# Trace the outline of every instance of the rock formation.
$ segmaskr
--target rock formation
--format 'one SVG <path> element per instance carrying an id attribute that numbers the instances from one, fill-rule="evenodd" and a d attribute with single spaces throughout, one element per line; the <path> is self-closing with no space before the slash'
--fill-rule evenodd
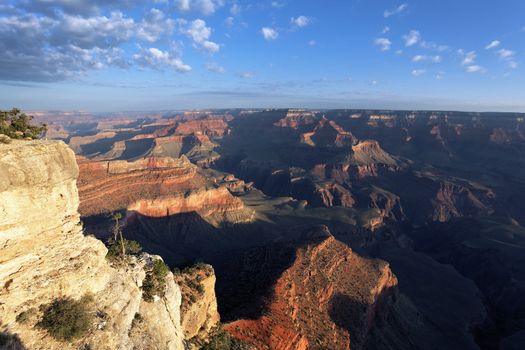
<path id="1" fill-rule="evenodd" d="M 306 111 L 299 109 L 289 109 L 285 117 L 281 119 L 273 125 L 285 128 L 291 128 L 296 129 L 299 127 L 316 123 L 315 113 Z"/>
<path id="2" fill-rule="evenodd" d="M 149 266 L 158 258 L 144 254 L 119 268 L 112 267 L 105 258 L 107 250 L 101 242 L 92 237 L 84 237 L 77 209 L 79 203 L 76 185 L 78 169 L 73 152 L 63 143 L 58 141 L 15 141 L 8 145 L 0 145 L 0 245 L 2 249 L 0 260 L 0 331 L 18 335 L 28 349 L 76 349 L 89 346 L 98 349 L 169 349 L 182 350 L 184 337 L 180 322 L 181 293 L 170 272 L 166 278 L 166 294 L 149 303 L 143 300 L 141 287 Z M 79 299 L 86 295 L 94 296 L 94 323 L 90 325 L 88 334 L 71 342 L 58 342 L 35 324 L 43 317 L 41 307 L 59 298 Z M 30 315 L 22 322 L 16 318 L 22 313 L 31 311 Z M 140 326 L 136 326 L 136 315 L 141 315 L 142 322 Z"/>
<path id="3" fill-rule="evenodd" d="M 108 213 L 126 208 L 137 200 L 146 199 L 152 199 L 170 193 L 184 191 L 197 188 L 203 185 L 206 181 L 201 177 L 197 176 L 197 169 L 185 156 L 175 159 L 168 157 L 152 157 L 138 160 L 134 162 L 122 161 L 95 161 L 79 158 L 80 175 L 78 181 L 80 200 L 80 213 L 85 216 L 103 213 Z"/>
<path id="4" fill-rule="evenodd" d="M 187 268 L 175 275 L 175 279 L 181 287 L 183 298 L 181 309 L 181 321 L 182 327 L 185 337 L 188 341 L 187 347 L 191 349 L 198 349 L 209 340 L 209 336 L 219 324 L 220 318 L 217 308 L 217 302 L 215 296 L 215 282 L 216 280 L 213 268 L 209 265 L 202 264 L 198 264 L 192 267 Z"/>
<path id="5" fill-rule="evenodd" d="M 346 147 L 351 146 L 358 141 L 351 133 L 346 131 L 341 127 L 334 122 L 336 121 L 329 120 L 323 117 L 316 126 L 313 131 L 301 134 L 301 142 L 311 146 L 331 147 L 329 146 L 342 147 Z"/>
<path id="6" fill-rule="evenodd" d="M 219 187 L 217 188 L 205 188 L 186 193 L 173 194 L 159 197 L 152 199 L 141 199 L 129 205 L 127 209 L 128 212 L 127 221 L 133 221 L 139 216 L 151 218 L 166 218 L 180 214 L 196 213 L 202 218 L 213 224 L 218 225 L 223 222 L 229 222 L 233 223 L 244 222 L 250 222 L 253 217 L 253 211 L 244 208 L 244 204 L 239 198 L 232 196 L 226 187 Z"/>
<path id="7" fill-rule="evenodd" d="M 365 259 L 356 254 L 346 245 L 336 240 L 324 225 L 307 231 L 305 236 L 306 242 L 295 250 L 295 256 L 290 266 L 281 274 L 274 287 L 267 309 L 262 316 L 254 320 L 245 319 L 230 323 L 225 327 L 229 332 L 240 339 L 253 343 L 260 349 L 310 349 L 314 348 L 333 349 L 359 348 L 363 346 L 377 318 L 384 317 L 379 311 L 386 304 L 395 302 L 395 289 L 398 283 L 387 263 L 377 260 Z"/>
<path id="8" fill-rule="evenodd" d="M 199 120 L 193 120 L 179 123 L 174 131 L 178 134 L 186 135 L 193 134 L 197 132 L 213 138 L 222 137 L 229 132 L 228 124 L 224 120 L 220 119 L 203 119 Z"/>

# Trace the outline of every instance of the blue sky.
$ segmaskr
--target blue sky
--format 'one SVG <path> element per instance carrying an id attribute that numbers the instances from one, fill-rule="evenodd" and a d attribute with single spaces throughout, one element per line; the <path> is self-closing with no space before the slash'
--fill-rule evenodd
<path id="1" fill-rule="evenodd" d="M 525 2 L 521 0 L 486 1 L 474 0 L 407 1 L 321 0 L 244 1 L 240 0 L 167 0 L 145 1 L 131 0 L 6 0 L 0 9 L 0 108 L 19 107 L 32 110 L 67 110 L 106 111 L 238 107 L 376 108 L 525 111 Z"/>

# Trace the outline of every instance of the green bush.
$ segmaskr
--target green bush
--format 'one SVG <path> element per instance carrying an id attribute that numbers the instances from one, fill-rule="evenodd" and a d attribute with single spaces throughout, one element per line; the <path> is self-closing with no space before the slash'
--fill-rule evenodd
<path id="1" fill-rule="evenodd" d="M 89 296 L 85 296 L 78 301 L 70 298 L 66 298 L 58 299 L 44 307 L 43 316 L 37 326 L 45 330 L 54 338 L 61 341 L 71 341 L 85 336 L 88 332 L 94 321 L 94 317 L 89 305 L 93 302 L 93 298 Z"/>
<path id="2" fill-rule="evenodd" d="M 35 315 L 36 311 L 36 309 L 35 308 L 31 308 L 27 310 L 20 313 L 16 316 L 16 321 L 21 324 L 24 324 L 28 322 L 33 315 Z"/>
<path id="3" fill-rule="evenodd" d="M 112 239 L 107 243 L 108 250 L 108 254 L 107 252 L 106 258 L 111 261 L 115 261 L 122 257 L 122 247 L 120 241 L 115 241 Z M 131 240 L 123 239 L 124 248 L 125 248 L 126 255 L 131 256 L 135 256 L 139 255 L 142 251 L 142 247 L 138 242 Z"/>
<path id="4" fill-rule="evenodd" d="M 37 126 L 30 124 L 33 117 L 21 112 L 19 109 L 14 108 L 9 111 L 0 111 L 0 133 L 14 139 L 21 139 L 25 138 L 38 139 L 47 131 L 47 126 L 44 124 Z"/>
<path id="5" fill-rule="evenodd" d="M 148 271 L 144 280 L 142 288 L 143 292 L 143 299 L 149 302 L 153 301 L 155 295 L 162 297 L 165 295 L 166 285 L 166 277 L 170 271 L 168 266 L 161 260 L 154 260 L 151 270 Z"/>
<path id="6" fill-rule="evenodd" d="M 252 348 L 249 345 L 233 337 L 220 326 L 216 331 L 212 338 L 210 339 L 209 343 L 202 347 L 202 350 L 248 350 Z"/>

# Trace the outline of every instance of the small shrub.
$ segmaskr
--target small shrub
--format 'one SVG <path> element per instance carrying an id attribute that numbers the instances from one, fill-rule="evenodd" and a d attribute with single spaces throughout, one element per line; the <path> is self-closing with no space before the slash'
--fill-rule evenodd
<path id="1" fill-rule="evenodd" d="M 93 297 L 89 296 L 85 296 L 79 301 L 69 298 L 58 299 L 44 307 L 44 314 L 37 326 L 45 330 L 54 338 L 61 341 L 71 341 L 75 339 L 80 338 L 86 335 L 94 321 L 94 317 L 90 310 L 89 305 L 93 301 Z"/>
<path id="2" fill-rule="evenodd" d="M 27 310 L 20 313 L 16 316 L 16 322 L 21 323 L 19 324 L 24 324 L 28 322 L 32 316 L 36 313 L 36 309 L 35 308 L 31 308 Z"/>
<path id="3" fill-rule="evenodd" d="M 247 350 L 252 348 L 248 344 L 237 339 L 233 337 L 226 331 L 221 327 L 219 327 L 213 336 L 210 340 L 206 345 L 202 347 L 202 350 Z"/>
<path id="4" fill-rule="evenodd" d="M 10 144 L 12 142 L 11 137 L 10 139 L 7 135 L 1 134 L 0 135 L 0 143 L 6 144 Z"/>
<path id="5" fill-rule="evenodd" d="M 144 279 L 142 288 L 143 290 L 143 299 L 149 302 L 153 301 L 155 295 L 162 297 L 165 295 L 166 283 L 166 277 L 170 271 L 168 266 L 160 259 L 154 261 L 153 265 L 151 270 L 147 272 L 145 279 Z"/>
<path id="6" fill-rule="evenodd" d="M 118 259 L 122 258 L 122 251 L 121 242 L 119 241 L 110 240 L 107 245 L 108 249 L 108 252 L 106 256 L 107 259 L 113 262 L 118 260 Z M 135 256 L 139 255 L 142 251 L 142 247 L 138 242 L 131 240 L 123 239 L 123 243 L 125 248 L 126 256 Z"/>
<path id="7" fill-rule="evenodd" d="M 0 111 L 0 134 L 3 134 L 13 139 L 23 139 L 27 138 L 32 139 L 39 139 L 47 130 L 47 126 L 44 124 L 38 126 L 30 124 L 33 117 L 21 112 L 19 109 L 14 108 L 8 111 Z"/>

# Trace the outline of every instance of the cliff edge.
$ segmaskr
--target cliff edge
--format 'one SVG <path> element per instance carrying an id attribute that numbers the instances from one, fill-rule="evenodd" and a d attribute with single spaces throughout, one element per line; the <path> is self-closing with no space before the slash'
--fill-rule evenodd
<path id="1" fill-rule="evenodd" d="M 146 254 L 131 258 L 125 266 L 113 267 L 105 258 L 107 250 L 103 243 L 92 237 L 84 236 L 78 210 L 79 202 L 76 184 L 78 168 L 73 151 L 60 141 L 14 141 L 10 144 L 0 144 L 0 282 L 0 332 L 4 334 L 17 335 L 23 345 L 30 349 L 167 349 L 182 350 L 184 338 L 180 318 L 181 292 L 171 273 L 167 272 L 165 292 L 163 296 L 155 296 L 151 302 L 143 300 L 141 287 L 153 263 L 160 258 Z M 81 336 L 69 341 L 59 341 L 40 326 L 47 307 L 58 300 L 80 300 L 87 297 L 91 301 L 88 331 Z"/>

